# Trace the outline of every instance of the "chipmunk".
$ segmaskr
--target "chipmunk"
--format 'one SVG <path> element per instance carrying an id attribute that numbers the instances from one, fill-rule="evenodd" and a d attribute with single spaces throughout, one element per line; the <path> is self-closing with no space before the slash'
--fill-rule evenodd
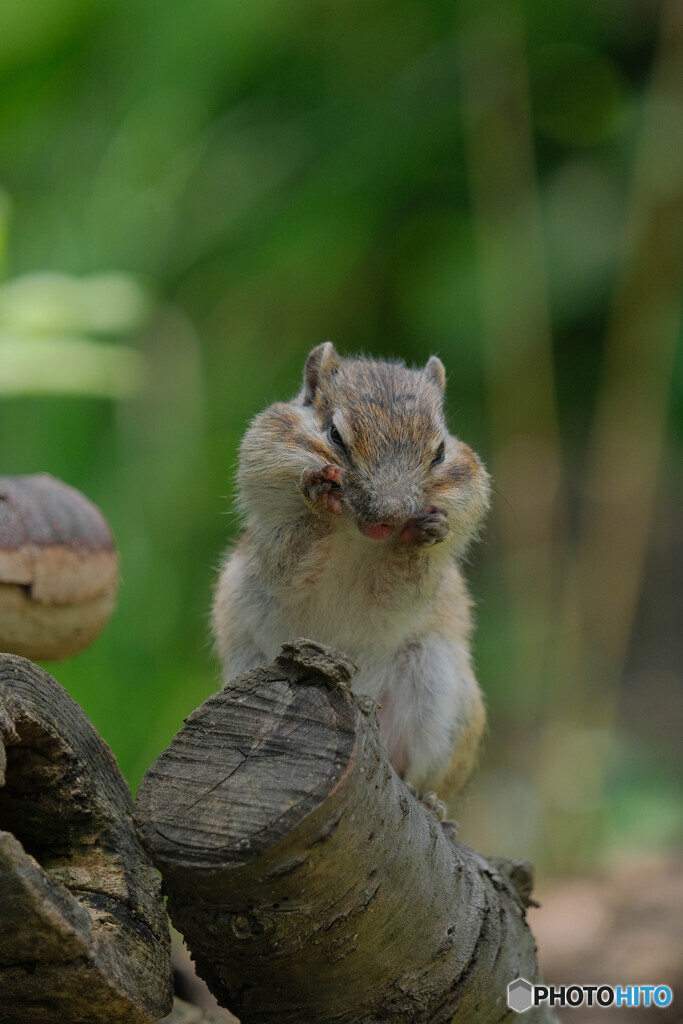
<path id="1" fill-rule="evenodd" d="M 473 450 L 447 432 L 444 416 L 445 369 L 434 355 L 421 371 L 402 364 L 340 357 L 330 341 L 312 349 L 305 364 L 303 390 L 290 402 L 273 404 L 252 421 L 241 444 L 237 480 L 246 529 L 236 547 L 227 554 L 216 589 L 212 617 L 217 649 L 224 665 L 225 681 L 275 657 L 284 641 L 300 635 L 344 651 L 358 667 L 352 689 L 378 701 L 380 728 L 393 767 L 419 791 L 434 790 L 446 798 L 460 790 L 472 770 L 485 724 L 484 704 L 470 664 L 471 603 L 458 562 L 477 530 L 488 505 L 488 475 Z"/>

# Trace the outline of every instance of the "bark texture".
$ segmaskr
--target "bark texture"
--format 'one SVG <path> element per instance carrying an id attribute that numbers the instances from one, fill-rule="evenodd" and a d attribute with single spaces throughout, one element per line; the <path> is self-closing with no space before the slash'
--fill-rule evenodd
<path id="1" fill-rule="evenodd" d="M 39 660 L 59 659 L 80 651 L 91 643 L 107 622 L 114 608 L 118 584 L 118 558 L 110 528 L 99 509 L 79 492 L 47 474 L 22 477 L 0 477 L 0 649 Z"/>
<path id="2" fill-rule="evenodd" d="M 138 797 L 136 817 L 142 839 L 162 872 L 173 924 L 183 933 L 201 975 L 218 1000 L 247 1024 L 324 1024 L 378 1024 L 382 1022 L 493 1024 L 516 1017 L 506 1005 L 507 983 L 520 976 L 537 980 L 535 945 L 525 921 L 525 905 L 518 892 L 528 885 L 528 874 L 517 866 L 518 878 L 499 860 L 490 862 L 448 835 L 435 815 L 410 794 L 389 763 L 380 738 L 375 703 L 352 694 L 348 684 L 355 668 L 343 655 L 309 641 L 291 641 L 274 662 L 238 678 L 196 710 L 144 778 Z M 526 1020 L 552 1021 L 546 1009 L 529 1011 Z"/>
<path id="3" fill-rule="evenodd" d="M 54 679 L 24 658 L 0 654 L 0 1008 L 0 1020 L 17 1024 L 150 1024 L 169 1012 L 172 997 L 168 928 L 158 878 L 132 827 L 132 799 L 111 753 L 80 709 Z"/>

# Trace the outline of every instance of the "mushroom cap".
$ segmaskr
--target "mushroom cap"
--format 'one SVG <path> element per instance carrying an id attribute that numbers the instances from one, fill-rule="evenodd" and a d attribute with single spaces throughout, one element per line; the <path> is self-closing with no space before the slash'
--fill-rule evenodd
<path id="1" fill-rule="evenodd" d="M 47 474 L 15 477 L 0 476 L 0 649 L 37 660 L 60 659 L 83 649 L 99 634 L 113 612 L 118 584 L 118 556 L 110 527 L 99 509 L 77 490 Z"/>

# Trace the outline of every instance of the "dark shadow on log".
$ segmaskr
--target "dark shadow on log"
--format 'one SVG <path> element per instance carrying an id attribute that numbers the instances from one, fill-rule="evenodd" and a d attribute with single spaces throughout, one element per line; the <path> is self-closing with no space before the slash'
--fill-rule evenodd
<path id="1" fill-rule="evenodd" d="M 113 757 L 80 708 L 51 676 L 23 658 L 0 654 L 0 960 L 0 1020 L 17 1024 L 151 1024 L 170 1010 L 171 978 L 167 922 L 156 873 L 134 833 L 131 817 L 132 799 Z"/>
<path id="2" fill-rule="evenodd" d="M 192 951 L 198 971 L 218 999 L 246 1024 L 323 1024 L 376 1024 L 380 1022 L 493 1024 L 516 1016 L 507 1008 L 507 985 L 517 977 L 537 980 L 535 948 L 518 890 L 528 885 L 528 870 L 514 885 L 499 861 L 489 861 L 447 835 L 436 817 L 412 796 L 390 766 L 381 741 L 374 702 L 353 696 L 348 684 L 355 669 L 344 656 L 309 641 L 292 641 L 274 663 L 240 677 L 197 709 L 147 774 L 139 791 L 136 817 L 141 836 L 163 875 L 171 917 Z M 546 1022 L 556 1019 L 546 1009 L 531 1010 L 525 1019 Z"/>

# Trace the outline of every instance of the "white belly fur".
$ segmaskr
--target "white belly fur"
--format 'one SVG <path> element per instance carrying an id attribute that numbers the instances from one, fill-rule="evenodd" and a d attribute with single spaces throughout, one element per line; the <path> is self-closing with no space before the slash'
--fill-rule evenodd
<path id="1" fill-rule="evenodd" d="M 227 651 L 225 681 L 253 665 L 274 659 L 284 642 L 295 637 L 307 637 L 347 653 L 358 669 L 351 685 L 356 692 L 368 695 L 383 705 L 380 711 L 381 732 L 395 768 L 418 787 L 423 779 L 445 762 L 451 752 L 477 686 L 469 666 L 468 647 L 428 629 L 432 607 L 421 608 L 408 600 L 385 607 L 369 595 L 376 559 L 384 557 L 379 543 L 357 535 L 330 546 L 323 573 L 303 585 L 275 594 L 271 590 L 268 601 L 241 585 L 247 562 L 241 551 L 234 552 L 225 570 L 231 577 L 230 591 L 237 597 L 230 611 L 238 618 L 232 635 L 250 638 L 248 659 L 254 662 L 246 665 L 243 644 L 235 663 Z"/>

